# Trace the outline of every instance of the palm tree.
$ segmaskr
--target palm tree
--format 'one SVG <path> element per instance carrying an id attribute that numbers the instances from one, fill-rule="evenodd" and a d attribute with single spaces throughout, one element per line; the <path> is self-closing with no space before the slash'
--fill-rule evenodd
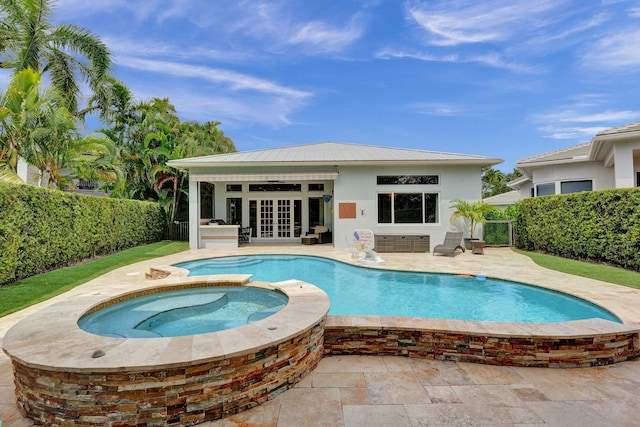
<path id="1" fill-rule="evenodd" d="M 469 238 L 473 239 L 474 232 L 478 224 L 484 224 L 487 220 L 486 215 L 498 209 L 482 201 L 476 201 L 472 202 L 458 199 L 454 199 L 451 206 L 454 210 L 451 219 L 451 223 L 455 224 L 459 218 L 467 222 L 469 227 Z"/>
<path id="2" fill-rule="evenodd" d="M 65 97 L 67 110 L 77 115 L 80 95 L 79 78 L 87 82 L 93 92 L 99 91 L 111 68 L 111 56 L 105 44 L 87 30 L 70 24 L 53 26 L 48 21 L 52 14 L 52 0 L 0 0 L 0 67 L 13 69 L 15 74 L 30 67 L 42 74 L 48 74 L 52 85 Z"/>
<path id="3" fill-rule="evenodd" d="M 34 133 L 42 123 L 43 111 L 55 103 L 58 97 L 54 90 L 41 91 L 40 86 L 41 78 L 40 74 L 29 68 L 14 75 L 6 92 L 0 96 L 0 164 L 3 169 L 16 173 L 19 159 L 26 156 L 32 149 Z"/>
<path id="4" fill-rule="evenodd" d="M 506 184 L 506 176 L 502 171 L 491 168 L 483 172 L 482 179 L 482 194 L 483 198 L 500 194 L 510 191 Z"/>

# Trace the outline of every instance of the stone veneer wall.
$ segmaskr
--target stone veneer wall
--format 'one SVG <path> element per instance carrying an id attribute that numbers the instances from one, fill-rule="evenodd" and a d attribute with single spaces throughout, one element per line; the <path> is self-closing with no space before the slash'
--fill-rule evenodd
<path id="1" fill-rule="evenodd" d="M 185 426 L 225 417 L 253 407 L 272 399 L 291 387 L 315 368 L 323 355 L 323 320 L 297 336 L 284 342 L 270 346 L 254 353 L 205 363 L 166 369 L 151 369 L 139 372 L 60 372 L 25 366 L 14 358 L 13 363 L 18 405 L 23 415 L 33 419 L 36 423 L 51 426 Z"/>
<path id="2" fill-rule="evenodd" d="M 639 336 L 637 332 L 605 334 L 588 337 L 559 337 L 529 336 L 525 337 L 493 336 L 489 333 L 483 335 L 461 332 L 422 330 L 402 330 L 402 329 L 330 325 L 325 327 L 324 344 L 324 355 L 390 355 L 511 366 L 550 367 L 582 367 L 608 365 L 640 356 L 640 347 Z"/>

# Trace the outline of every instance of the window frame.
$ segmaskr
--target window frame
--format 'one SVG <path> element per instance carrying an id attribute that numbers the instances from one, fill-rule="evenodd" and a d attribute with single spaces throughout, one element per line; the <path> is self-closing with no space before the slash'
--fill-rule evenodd
<path id="1" fill-rule="evenodd" d="M 378 192 L 376 197 L 377 209 L 377 224 L 406 225 L 424 225 L 439 224 L 440 217 L 439 213 L 440 203 L 440 193 L 424 191 L 418 192 L 397 192 L 392 191 L 388 192 Z M 399 221 L 400 217 L 398 208 L 395 201 L 398 200 L 398 195 L 405 197 L 415 196 L 419 195 L 420 199 L 420 222 L 404 221 Z M 428 205 L 434 205 L 430 210 Z M 433 217 L 431 222 L 426 220 Z M 433 198 L 430 204 L 429 198 Z"/>
<path id="2" fill-rule="evenodd" d="M 536 187 L 536 196 L 539 197 L 550 195 L 555 195 L 556 193 L 556 186 L 554 181 L 550 183 L 536 184 L 535 189 Z M 541 189 L 539 188 L 550 188 L 554 191 L 551 193 L 546 193 L 541 195 L 539 190 Z"/>
<path id="3" fill-rule="evenodd" d="M 581 192 L 586 191 L 593 191 L 593 179 L 584 179 L 580 180 L 573 180 L 561 181 L 560 184 L 560 194 L 569 194 Z M 565 192 L 563 188 L 565 184 L 577 184 L 579 183 L 589 183 L 589 189 L 579 189 L 575 191 L 571 191 Z"/>
<path id="4" fill-rule="evenodd" d="M 376 178 L 376 184 L 379 185 L 440 185 L 440 175 L 377 175 Z M 389 182 L 380 182 L 385 180 Z M 427 182 L 429 181 L 436 181 L 434 182 Z M 408 182 L 402 182 L 403 180 Z M 418 182 L 423 181 L 425 182 Z"/>

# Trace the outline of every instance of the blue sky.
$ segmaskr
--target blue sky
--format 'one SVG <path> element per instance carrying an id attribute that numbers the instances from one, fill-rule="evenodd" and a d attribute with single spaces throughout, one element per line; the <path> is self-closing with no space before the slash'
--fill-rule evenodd
<path id="1" fill-rule="evenodd" d="M 640 120 L 640 5 L 637 1 L 615 0 L 461 0 L 406 1 L 398 0 L 267 1 L 257 0 L 59 0 L 54 22 L 76 24 L 87 28 L 109 45 L 115 60 L 114 75 L 128 85 L 139 100 L 169 97 L 183 120 L 222 121 L 221 127 L 241 151 L 327 141 L 333 141 L 480 155 L 505 159 L 497 168 L 508 173 L 519 159 L 589 141 L 597 131 Z"/>

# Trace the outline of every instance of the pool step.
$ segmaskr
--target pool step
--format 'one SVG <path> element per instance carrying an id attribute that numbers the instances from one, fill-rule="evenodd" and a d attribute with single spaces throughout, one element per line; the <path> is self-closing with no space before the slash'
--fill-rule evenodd
<path id="1" fill-rule="evenodd" d="M 212 312 L 220 309 L 229 303 L 229 299 L 227 294 L 220 294 L 212 301 L 210 297 L 208 302 L 202 303 L 202 296 L 194 295 L 191 297 L 199 297 L 198 304 L 194 301 L 189 303 L 183 299 L 180 300 L 181 306 L 164 310 L 157 313 L 144 319 L 134 326 L 133 329 L 147 331 L 151 331 L 163 325 L 183 318 L 187 318 L 195 314 L 206 312 Z"/>
<path id="2" fill-rule="evenodd" d="M 254 313 L 250 315 L 247 319 L 247 323 L 252 323 L 261 320 L 270 316 L 274 314 L 286 306 L 284 305 L 281 305 L 274 307 L 257 312 Z"/>

